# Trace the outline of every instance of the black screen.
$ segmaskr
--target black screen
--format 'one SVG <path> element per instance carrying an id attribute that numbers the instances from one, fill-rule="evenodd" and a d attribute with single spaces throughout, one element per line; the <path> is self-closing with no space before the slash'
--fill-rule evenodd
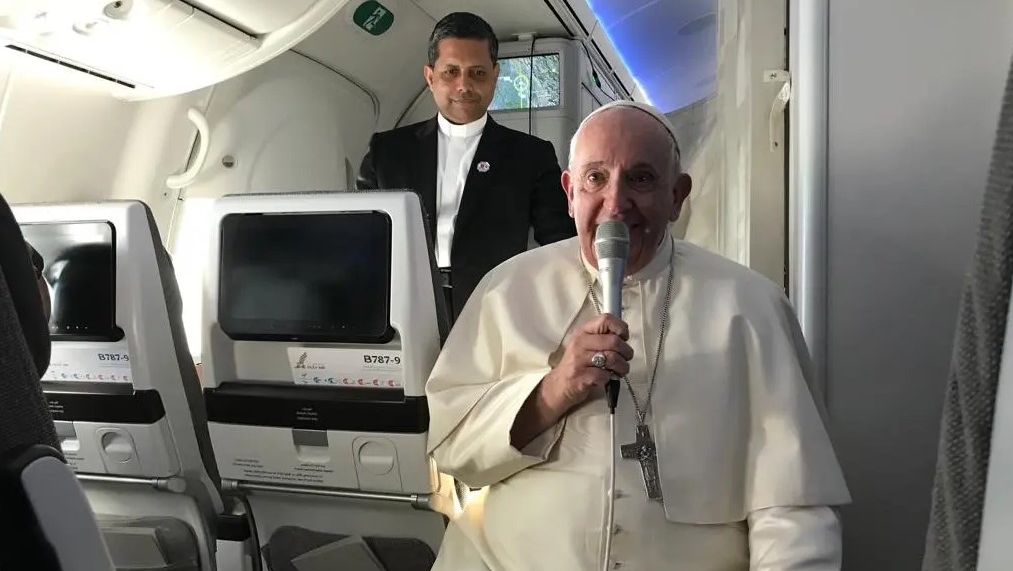
<path id="1" fill-rule="evenodd" d="M 115 230 L 110 222 L 75 222 L 67 223 L 21 224 L 22 232 L 26 240 L 43 257 L 44 265 L 43 276 L 49 287 L 51 303 L 50 333 L 54 340 L 113 341 L 121 339 L 124 333 L 115 324 Z"/>
<path id="2" fill-rule="evenodd" d="M 230 214 L 222 220 L 219 304 L 219 323 L 232 339 L 386 343 L 394 336 L 389 321 L 391 220 L 384 212 L 367 212 L 304 214 Z"/>

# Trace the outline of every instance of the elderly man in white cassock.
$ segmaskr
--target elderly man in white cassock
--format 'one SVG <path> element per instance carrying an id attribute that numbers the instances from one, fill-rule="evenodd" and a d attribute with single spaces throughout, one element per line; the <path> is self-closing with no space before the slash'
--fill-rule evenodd
<path id="1" fill-rule="evenodd" d="M 449 525 L 434 571 L 589 571 L 603 568 L 651 571 L 837 571 L 841 564 L 841 525 L 835 508 L 851 500 L 813 393 L 809 357 L 794 314 L 780 288 L 752 271 L 668 234 L 691 190 L 691 178 L 681 171 L 679 148 L 670 122 L 651 106 L 618 101 L 600 108 L 583 121 L 573 139 L 569 168 L 561 176 L 579 236 L 519 254 L 486 274 L 457 321 L 426 386 L 431 418 L 429 447 L 440 470 L 481 491 Z M 630 231 L 620 319 L 603 312 L 594 242 L 597 225 L 610 220 L 624 221 Z M 617 445 L 611 446 L 610 411 L 603 387 L 613 375 L 621 377 L 622 389 L 614 415 Z"/>

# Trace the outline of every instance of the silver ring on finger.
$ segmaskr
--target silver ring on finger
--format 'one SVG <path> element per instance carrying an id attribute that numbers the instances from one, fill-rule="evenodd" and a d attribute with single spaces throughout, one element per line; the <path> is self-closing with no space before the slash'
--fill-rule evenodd
<path id="1" fill-rule="evenodd" d="M 603 369 L 606 367 L 607 362 L 607 358 L 605 354 L 601 352 L 598 352 L 593 355 L 591 359 L 591 365 L 596 368 Z"/>

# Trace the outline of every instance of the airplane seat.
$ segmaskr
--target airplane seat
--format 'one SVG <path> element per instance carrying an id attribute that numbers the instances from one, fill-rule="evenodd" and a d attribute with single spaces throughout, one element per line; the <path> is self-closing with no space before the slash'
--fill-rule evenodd
<path id="1" fill-rule="evenodd" d="M 30 569 L 48 571 L 112 571 L 112 565 L 86 497 L 59 451 L 53 423 L 41 390 L 38 374 L 48 366 L 50 349 L 43 311 L 24 240 L 8 204 L 0 195 L 0 534 L 0 569 Z"/>
<path id="2" fill-rule="evenodd" d="M 434 294 L 437 326 L 441 349 L 446 340 L 451 329 L 450 308 L 443 293 L 442 282 L 439 265 L 437 264 L 435 250 L 435 238 L 429 228 L 435 228 L 433 213 L 429 212 L 424 204 L 419 201 L 419 207 L 423 223 L 422 227 L 423 231 L 424 242 L 427 246 L 427 255 L 430 267 L 430 275 Z M 363 191 L 355 190 L 355 192 L 384 193 L 400 193 L 415 192 L 409 188 L 390 188 L 388 189 L 375 189 Z"/>
<path id="3" fill-rule="evenodd" d="M 17 324 L 18 320 L 3 272 L 0 268 L 0 371 L 4 379 L 0 386 L 0 530 L 0 569 L 30 569 L 44 571 L 112 571 L 113 567 L 94 516 L 83 491 L 59 452 L 53 426 L 30 354 Z"/>
<path id="4" fill-rule="evenodd" d="M 224 510 L 217 467 L 212 454 L 199 380 L 183 333 L 180 297 L 172 269 L 149 208 L 140 201 L 114 201 L 97 203 L 24 205 L 13 208 L 26 240 L 41 254 L 46 265 L 43 274 L 51 288 L 52 314 L 49 325 L 52 342 L 51 364 L 41 381 L 53 417 L 60 449 L 75 471 L 96 516 L 106 545 L 116 569 L 203 571 L 218 569 L 215 556 L 218 519 Z"/>
<path id="5" fill-rule="evenodd" d="M 347 568 L 404 571 L 428 570 L 435 560 L 449 516 L 459 507 L 453 480 L 439 473 L 425 448 L 429 419 L 424 387 L 443 340 L 435 266 L 419 199 L 412 191 L 375 191 L 347 193 L 248 194 L 219 198 L 213 207 L 211 248 L 205 286 L 202 351 L 209 426 L 224 489 L 241 495 L 249 505 L 263 559 L 273 571 Z"/>

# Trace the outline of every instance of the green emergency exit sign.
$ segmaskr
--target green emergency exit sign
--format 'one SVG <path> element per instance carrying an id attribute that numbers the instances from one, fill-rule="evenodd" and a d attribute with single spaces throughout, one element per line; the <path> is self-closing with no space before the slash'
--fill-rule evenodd
<path id="1" fill-rule="evenodd" d="M 375 36 L 379 36 L 388 30 L 394 22 L 394 14 L 376 0 L 367 0 L 358 6 L 353 14 L 353 22 L 358 26 L 364 30 Z"/>

